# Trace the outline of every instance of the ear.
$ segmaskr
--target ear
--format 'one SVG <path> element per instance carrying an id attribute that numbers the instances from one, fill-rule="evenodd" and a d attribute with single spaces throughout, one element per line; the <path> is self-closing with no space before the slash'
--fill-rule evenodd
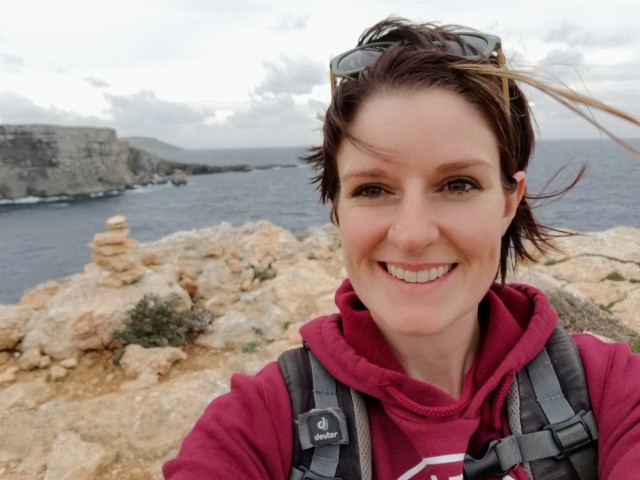
<path id="1" fill-rule="evenodd" d="M 330 203 L 331 210 L 330 213 L 330 218 L 331 222 L 335 227 L 339 226 L 339 222 L 337 210 L 338 204 L 336 199 L 335 201 L 331 200 Z"/>
<path id="2" fill-rule="evenodd" d="M 525 192 L 526 182 L 526 174 L 522 171 L 518 171 L 513 176 L 514 181 L 517 183 L 515 190 L 509 192 L 505 192 L 505 209 L 503 217 L 503 236 L 511 223 L 517 211 L 517 208 L 523 197 Z"/>

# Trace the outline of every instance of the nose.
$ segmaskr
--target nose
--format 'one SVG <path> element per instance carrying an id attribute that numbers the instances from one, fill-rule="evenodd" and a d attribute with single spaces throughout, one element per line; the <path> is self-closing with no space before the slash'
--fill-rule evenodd
<path id="1" fill-rule="evenodd" d="M 404 252 L 409 253 L 415 253 L 420 251 L 440 238 L 440 232 L 439 223 L 435 206 L 426 199 L 419 195 L 414 196 L 408 196 L 402 199 L 395 210 L 387 236 L 389 240 Z"/>

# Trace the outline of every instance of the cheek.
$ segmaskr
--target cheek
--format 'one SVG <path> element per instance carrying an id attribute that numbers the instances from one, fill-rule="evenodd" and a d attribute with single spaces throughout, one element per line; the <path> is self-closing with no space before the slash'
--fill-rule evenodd
<path id="1" fill-rule="evenodd" d="M 374 217 L 365 211 L 356 209 L 339 209 L 338 213 L 340 221 L 338 228 L 341 240 L 344 260 L 347 265 L 358 261 L 371 254 L 377 245 L 386 238 L 386 231 L 382 222 L 376 222 Z"/>
<path id="2" fill-rule="evenodd" d="M 486 215 L 486 209 L 484 215 L 479 212 L 473 215 L 465 215 L 464 221 L 458 222 L 449 230 L 450 234 L 445 236 L 451 240 L 456 239 L 459 248 L 466 251 L 468 255 L 476 258 L 483 257 L 497 262 L 499 260 L 503 223 L 503 218 L 496 215 Z"/>

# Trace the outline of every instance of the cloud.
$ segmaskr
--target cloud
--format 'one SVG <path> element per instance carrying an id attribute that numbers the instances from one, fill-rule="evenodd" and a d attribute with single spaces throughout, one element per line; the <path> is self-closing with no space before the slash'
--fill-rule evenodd
<path id="1" fill-rule="evenodd" d="M 5 123 L 36 123 L 70 125 L 99 125 L 105 122 L 94 116 L 84 116 L 76 113 L 63 110 L 55 107 L 47 108 L 38 105 L 30 99 L 11 91 L 5 91 L 0 94 L 0 120 Z"/>
<path id="2" fill-rule="evenodd" d="M 541 63 L 553 65 L 577 65 L 581 63 L 584 59 L 583 53 L 577 50 L 573 49 L 554 49 L 547 53 L 547 55 L 542 59 Z"/>
<path id="3" fill-rule="evenodd" d="M 8 73 L 15 73 L 19 71 L 22 66 L 24 66 L 24 61 L 19 57 L 14 55 L 6 54 L 0 54 L 0 60 L 2 64 L 4 71 Z"/>
<path id="4" fill-rule="evenodd" d="M 272 129 L 276 129 L 287 124 L 291 125 L 301 123 L 309 123 L 313 116 L 308 108 L 303 105 L 296 104 L 294 98 L 290 95 L 282 95 L 278 96 L 271 96 L 263 98 L 255 96 L 248 107 L 231 115 L 227 120 L 230 126 L 244 129 L 265 128 Z"/>
<path id="5" fill-rule="evenodd" d="M 566 22 L 564 22 L 551 28 L 547 34 L 544 40 L 548 42 L 562 42 L 575 47 L 581 46 L 602 47 L 617 47 L 631 42 L 636 40 L 637 34 L 631 30 L 627 29 L 608 33 L 604 33 L 586 29 L 577 25 Z"/>
<path id="6" fill-rule="evenodd" d="M 308 16 L 300 16 L 296 17 L 291 15 L 287 15 L 282 18 L 276 27 L 276 31 L 289 31 L 302 30 L 306 29 L 308 24 L 309 18 Z"/>
<path id="7" fill-rule="evenodd" d="M 214 116 L 214 112 L 210 109 L 205 107 L 196 108 L 187 104 L 165 101 L 157 98 L 154 92 L 147 90 L 143 90 L 129 96 L 120 96 L 104 94 L 105 100 L 110 104 L 110 108 L 105 112 L 112 116 L 114 124 L 120 129 L 129 132 L 139 131 L 143 124 L 147 130 L 157 130 L 161 132 L 173 129 L 178 129 L 205 123 L 207 119 Z"/>
<path id="8" fill-rule="evenodd" d="M 264 80 L 255 89 L 255 94 L 290 94 L 301 95 L 311 93 L 314 86 L 328 82 L 328 72 L 327 67 L 318 62 L 302 57 L 291 57 L 281 54 L 279 63 L 264 61 L 263 65 L 267 72 Z"/>
<path id="9" fill-rule="evenodd" d="M 96 88 L 105 88 L 110 86 L 107 82 L 97 78 L 93 77 L 85 77 L 84 80 L 86 81 L 92 86 Z"/>

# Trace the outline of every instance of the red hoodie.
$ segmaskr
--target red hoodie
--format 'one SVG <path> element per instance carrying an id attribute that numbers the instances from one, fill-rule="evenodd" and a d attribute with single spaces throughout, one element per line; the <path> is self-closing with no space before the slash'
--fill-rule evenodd
<path id="1" fill-rule="evenodd" d="M 340 314 L 313 320 L 300 329 L 304 340 L 330 373 L 340 381 L 366 394 L 371 434 L 374 478 L 381 480 L 397 479 L 462 480 L 463 457 L 466 452 L 477 456 L 486 442 L 510 434 L 504 404 L 513 376 L 538 354 L 556 325 L 556 315 L 544 294 L 532 287 L 523 285 L 494 286 L 480 305 L 483 328 L 482 348 L 466 376 L 461 397 L 457 400 L 440 390 L 406 375 L 349 283 L 345 281 L 335 295 Z M 291 461 L 293 427 L 288 392 L 276 363 L 271 363 L 255 376 L 235 375 L 232 379 L 231 392 L 214 400 L 185 439 L 177 457 L 163 465 L 164 477 L 171 480 L 238 479 L 288 479 Z M 640 478 L 640 356 L 631 354 L 627 345 L 604 343 L 589 335 L 575 335 L 584 364 L 592 406 L 599 428 L 599 479 L 629 480 Z M 519 466 L 504 479 L 524 480 L 528 478 Z"/>

